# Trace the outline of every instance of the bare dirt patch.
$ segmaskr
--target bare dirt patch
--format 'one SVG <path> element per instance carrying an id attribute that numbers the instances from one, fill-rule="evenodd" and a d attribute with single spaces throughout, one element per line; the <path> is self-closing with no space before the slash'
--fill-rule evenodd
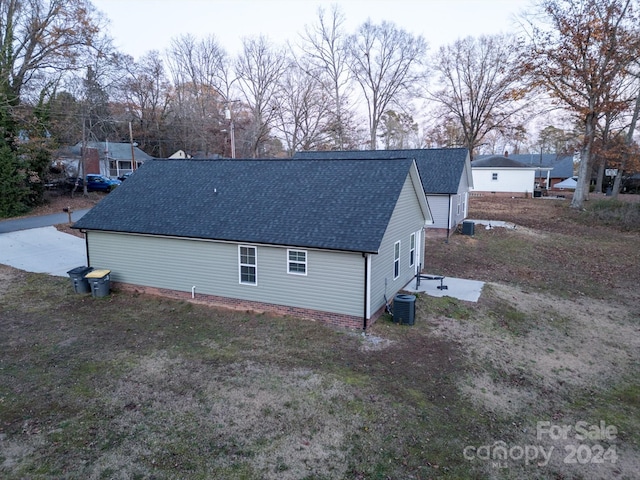
<path id="1" fill-rule="evenodd" d="M 435 323 L 433 333 L 464 344 L 464 349 L 474 363 L 490 364 L 496 376 L 482 375 L 476 378 L 473 374 L 461 381 L 462 389 L 486 408 L 506 414 L 516 414 L 554 399 L 543 394 L 547 391 L 563 392 L 573 388 L 586 389 L 593 387 L 604 388 L 617 382 L 640 361 L 640 326 L 627 309 L 584 298 L 578 303 L 541 293 L 527 293 L 516 287 L 496 284 L 492 284 L 483 294 L 507 302 L 519 312 L 527 312 L 528 317 L 513 321 L 530 323 L 523 334 L 516 334 L 500 326 L 500 322 L 490 316 L 473 321 L 448 319 Z"/>
<path id="2" fill-rule="evenodd" d="M 3 265 L 0 265 L 0 298 L 7 292 L 12 282 L 18 277 L 19 273 L 17 270 L 7 267 Z"/>

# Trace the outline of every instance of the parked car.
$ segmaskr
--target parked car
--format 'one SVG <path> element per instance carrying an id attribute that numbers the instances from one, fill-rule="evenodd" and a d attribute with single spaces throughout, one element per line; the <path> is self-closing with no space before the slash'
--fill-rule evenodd
<path id="1" fill-rule="evenodd" d="M 124 181 L 130 177 L 133 173 L 132 171 L 130 172 L 125 173 L 117 178 L 119 179 L 117 180 Z"/>
<path id="2" fill-rule="evenodd" d="M 116 179 L 112 179 L 103 175 L 95 174 L 86 174 L 87 190 L 90 191 L 102 191 L 109 192 L 122 183 L 121 181 Z"/>

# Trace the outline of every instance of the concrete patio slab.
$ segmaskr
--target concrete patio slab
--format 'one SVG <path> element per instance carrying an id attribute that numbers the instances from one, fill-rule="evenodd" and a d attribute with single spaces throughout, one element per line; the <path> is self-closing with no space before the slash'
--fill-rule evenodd
<path id="1" fill-rule="evenodd" d="M 420 285 L 416 288 L 416 279 L 412 280 L 403 290 L 415 293 L 425 293 L 428 295 L 436 297 L 443 297 L 447 296 L 476 303 L 479 299 L 485 282 L 448 277 L 442 278 L 442 285 L 448 287 L 445 289 L 440 289 L 441 281 L 437 275 L 423 274 L 423 277 L 432 277 L 436 279 L 429 279 L 421 278 Z"/>
<path id="2" fill-rule="evenodd" d="M 471 219 L 470 219 L 464 221 L 472 222 L 476 225 L 483 225 L 487 229 L 491 229 L 496 227 L 500 227 L 510 229 L 516 229 L 517 227 L 515 223 L 496 220 Z"/>

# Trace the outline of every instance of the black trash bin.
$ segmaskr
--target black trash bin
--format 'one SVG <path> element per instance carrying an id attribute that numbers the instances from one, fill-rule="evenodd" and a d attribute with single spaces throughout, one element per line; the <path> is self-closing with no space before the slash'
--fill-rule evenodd
<path id="1" fill-rule="evenodd" d="M 108 296 L 110 292 L 110 270 L 100 269 L 93 270 L 85 275 L 85 277 L 89 283 L 91 289 L 92 297 L 97 298 Z"/>
<path id="2" fill-rule="evenodd" d="M 415 303 L 416 297 L 415 295 L 397 294 L 394 299 L 393 310 L 393 322 L 407 325 L 414 325 L 415 319 Z"/>
<path id="3" fill-rule="evenodd" d="M 71 280 L 72 285 L 75 293 L 90 293 L 91 289 L 88 281 L 85 277 L 85 275 L 94 269 L 91 267 L 79 266 L 67 272 Z"/>

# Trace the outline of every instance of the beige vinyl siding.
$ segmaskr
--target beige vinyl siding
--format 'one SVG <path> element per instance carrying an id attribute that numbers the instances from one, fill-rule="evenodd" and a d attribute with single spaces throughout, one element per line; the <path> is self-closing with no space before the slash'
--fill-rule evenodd
<path id="1" fill-rule="evenodd" d="M 90 265 L 96 268 L 106 268 L 112 271 L 111 279 L 115 282 L 122 282 L 188 292 L 195 286 L 196 293 L 205 294 L 360 316 L 364 315 L 364 259 L 360 253 L 336 252 L 307 249 L 307 275 L 292 275 L 287 272 L 287 247 L 265 246 L 257 245 L 257 285 L 240 284 L 238 244 L 195 240 L 90 231 L 88 237 Z"/>
<path id="2" fill-rule="evenodd" d="M 371 313 L 377 311 L 384 303 L 385 291 L 388 300 L 392 300 L 393 296 L 401 289 L 408 284 L 415 274 L 415 266 L 410 266 L 410 235 L 419 231 L 424 227 L 425 219 L 421 211 L 416 190 L 408 176 L 401 193 L 382 241 L 380 250 L 378 255 L 372 255 L 371 290 Z M 394 281 L 394 246 L 397 241 L 401 241 L 400 256 L 400 276 Z"/>

